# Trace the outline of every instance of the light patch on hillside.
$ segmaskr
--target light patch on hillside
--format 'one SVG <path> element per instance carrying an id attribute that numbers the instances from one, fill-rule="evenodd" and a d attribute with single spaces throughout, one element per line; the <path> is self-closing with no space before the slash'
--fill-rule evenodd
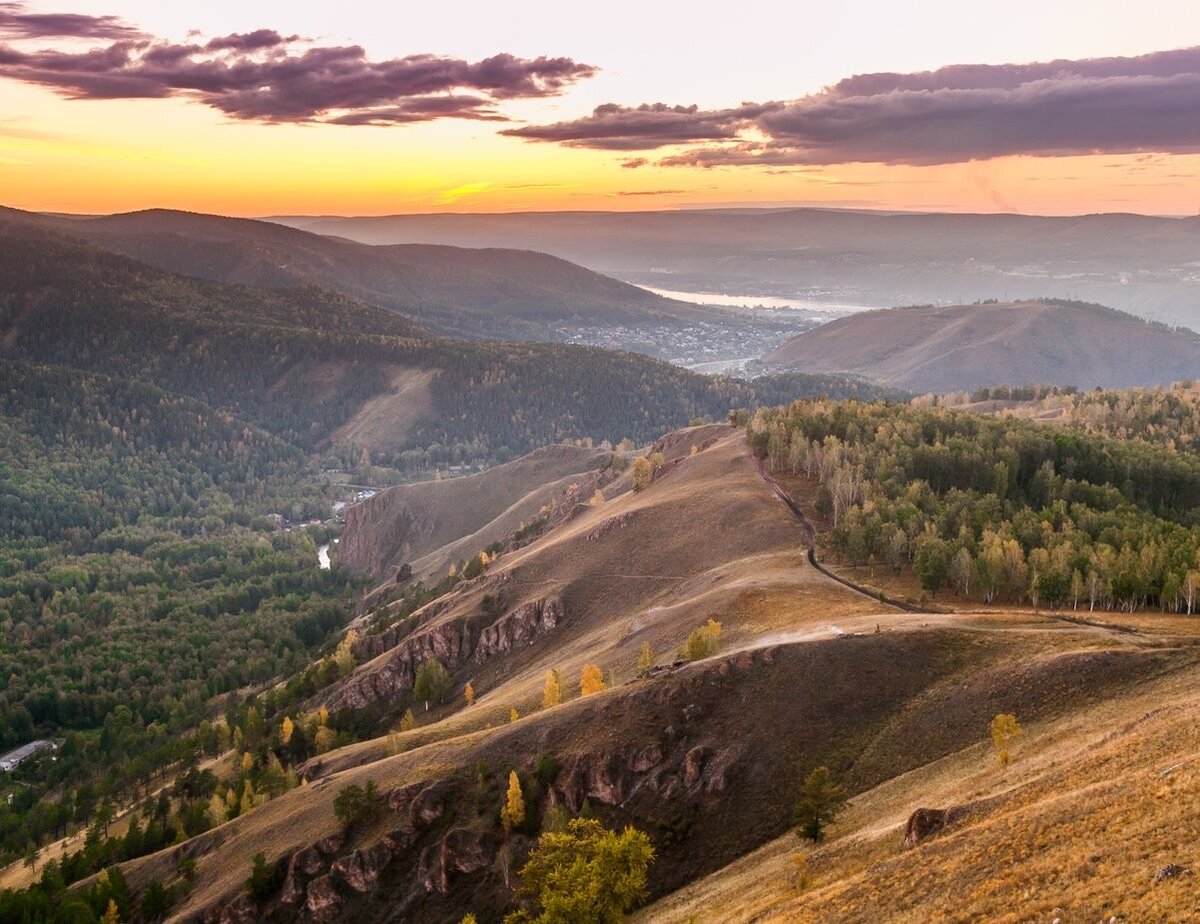
<path id="1" fill-rule="evenodd" d="M 437 371 L 392 366 L 386 368 L 389 384 L 388 390 L 366 401 L 354 416 L 332 434 L 332 442 L 349 442 L 372 451 L 389 452 L 396 451 L 403 447 L 409 430 L 422 417 L 433 409 L 429 388 Z"/>

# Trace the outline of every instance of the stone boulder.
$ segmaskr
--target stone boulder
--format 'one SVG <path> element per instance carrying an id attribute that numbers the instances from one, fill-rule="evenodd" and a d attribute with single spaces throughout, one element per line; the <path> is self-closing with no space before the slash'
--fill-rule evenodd
<path id="1" fill-rule="evenodd" d="M 903 849 L 909 849 L 941 831 L 958 820 L 965 814 L 965 810 L 959 807 L 947 809 L 919 808 L 909 816 L 902 845 Z"/>

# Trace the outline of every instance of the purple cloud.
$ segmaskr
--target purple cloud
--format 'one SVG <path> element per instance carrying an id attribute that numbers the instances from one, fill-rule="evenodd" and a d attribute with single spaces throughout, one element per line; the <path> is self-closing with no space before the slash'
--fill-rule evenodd
<path id="1" fill-rule="evenodd" d="M 504 131 L 500 134 L 529 140 L 558 142 L 567 146 L 614 150 L 643 150 L 687 143 L 732 140 L 763 111 L 763 107 L 747 104 L 735 109 L 703 111 L 696 106 L 670 106 L 656 102 L 633 108 L 607 104 L 597 107 L 591 115 L 577 120 L 541 126 L 525 126 Z"/>
<path id="2" fill-rule="evenodd" d="M 1022 154 L 1042 156 L 1142 152 L 1191 153 L 1200 151 L 1200 51 L 1199 47 L 1133 57 L 1059 61 L 1021 65 L 959 65 L 916 74 L 883 73 L 852 76 L 821 92 L 797 99 L 719 110 L 654 105 L 637 107 L 601 106 L 590 116 L 568 122 L 508 130 L 507 135 L 570 146 L 634 152 L 683 145 L 685 149 L 655 160 L 644 156 L 625 159 L 624 165 L 711 166 L 754 165 L 774 167 L 862 162 L 927 165 Z"/>
<path id="3" fill-rule="evenodd" d="M 526 59 L 503 53 L 477 62 L 426 54 L 372 62 L 360 46 L 324 47 L 267 29 L 215 38 L 203 44 L 176 44 L 146 36 L 112 17 L 55 16 L 60 25 L 52 26 L 17 3 L 0 4 L 0 36 L 11 38 L 64 37 L 118 40 L 83 50 L 27 49 L 0 44 L 0 76 L 49 88 L 71 99 L 157 98 L 176 97 L 193 98 L 233 118 L 269 122 L 322 122 L 347 125 L 385 125 L 453 118 L 484 120 L 504 119 L 495 105 L 502 100 L 551 96 L 596 73 L 596 68 L 563 57 Z"/>
<path id="4" fill-rule="evenodd" d="M 145 33 L 113 16 L 95 16 L 75 14 L 45 14 L 29 13 L 25 4 L 17 2 L 0 2 L 0 39 L 13 40 L 52 38 L 77 38 L 111 40 L 124 40 L 144 38 Z"/>

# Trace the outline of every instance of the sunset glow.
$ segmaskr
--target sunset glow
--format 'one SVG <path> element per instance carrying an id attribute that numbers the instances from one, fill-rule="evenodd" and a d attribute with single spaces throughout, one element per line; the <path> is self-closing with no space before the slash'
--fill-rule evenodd
<path id="1" fill-rule="evenodd" d="M 1180 5 L 1159 32 L 1151 17 L 1131 28 L 1118 4 L 1093 13 L 1065 48 L 1015 27 L 1036 5 L 1011 4 L 1011 28 L 999 36 L 964 36 L 942 24 L 931 32 L 909 22 L 905 49 L 889 49 L 881 36 L 856 36 L 841 14 L 824 12 L 805 20 L 798 47 L 764 29 L 749 48 L 742 23 L 727 25 L 737 42 L 721 48 L 721 20 L 714 12 L 673 27 L 671 65 L 642 54 L 648 40 L 615 43 L 611 26 L 543 22 L 550 5 L 529 4 L 509 28 L 463 36 L 449 25 L 455 14 L 423 12 L 404 22 L 374 3 L 353 4 L 344 21 L 277 3 L 216 3 L 203 10 L 161 10 L 157 4 L 119 0 L 62 5 L 48 2 L 0 4 L 1 44 L 25 63 L 0 63 L 0 202 L 18 208 L 86 213 L 169 207 L 240 215 L 602 209 L 632 210 L 730 205 L 818 204 L 873 208 L 1063 214 L 1102 211 L 1195 214 L 1200 202 L 1200 119 L 1174 119 L 1178 130 L 1148 124 L 1146 149 L 1128 150 L 1128 139 L 1113 139 L 1110 149 L 1079 140 L 1091 152 L 1033 150 L 946 156 L 901 154 L 898 162 L 810 162 L 830 155 L 776 155 L 767 143 L 741 162 L 727 153 L 779 127 L 775 115 L 723 121 L 746 100 L 802 100 L 804 132 L 835 83 L 858 74 L 911 74 L 953 65 L 1069 59 L 1084 69 L 1095 58 L 1133 57 L 1200 44 L 1200 11 Z M 72 86 L 35 56 L 46 51 L 76 55 L 125 41 L 123 29 L 144 37 L 132 41 L 198 48 L 196 62 L 259 62 L 361 45 L 363 74 L 374 82 L 392 79 L 381 63 L 432 55 L 461 71 L 411 97 L 383 86 L 364 107 L 283 111 L 297 100 L 291 87 L 271 101 L 247 103 L 246 91 L 177 89 L 190 78 L 154 72 L 162 86 L 138 87 L 141 98 L 117 98 L 128 90 Z M 697 113 L 671 117 L 696 138 L 644 148 L 644 136 L 593 141 L 558 137 L 564 132 L 591 132 L 596 106 L 611 105 L 625 131 L 625 112 L 660 101 L 667 107 L 697 107 Z M 1027 123 L 987 125 L 1009 103 L 1000 101 L 955 116 L 971 143 L 990 134 L 1021 147 Z M 296 41 L 277 50 L 231 51 L 213 41 L 262 29 Z M 854 151 L 907 151 L 914 139 L 897 136 L 858 139 L 843 157 L 860 157 Z M 68 35 L 49 15 L 69 13 L 109 24 L 100 34 Z M 514 58 L 502 78 L 474 76 L 503 54 Z M 913 16 L 934 26 L 946 10 L 935 4 Z M 799 16 L 781 5 L 777 13 L 795 35 Z M 669 29 L 673 20 L 652 12 L 646 28 Z M 1163 85 L 1191 76 L 1189 65 L 1177 65 Z M 656 131 L 641 113 L 636 132 Z M 1181 94 L 1184 115 L 1198 104 Z"/>

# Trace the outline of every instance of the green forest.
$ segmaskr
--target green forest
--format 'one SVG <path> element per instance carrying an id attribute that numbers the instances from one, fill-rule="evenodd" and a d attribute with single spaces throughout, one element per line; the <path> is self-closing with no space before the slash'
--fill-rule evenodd
<path id="1" fill-rule="evenodd" d="M 357 587 L 338 572 L 317 569 L 315 537 L 305 530 L 280 530 L 266 515 L 278 512 L 296 521 L 328 515 L 328 491 L 303 453 L 265 431 L 197 402 L 139 383 L 50 367 L 0 361 L 0 676 L 0 750 L 43 736 L 61 743 L 56 761 L 43 757 L 20 767 L 0 804 L 0 864 L 19 859 L 74 827 L 104 823 L 104 807 L 144 793 L 167 769 L 184 767 L 201 755 L 198 730 L 222 695 L 248 690 L 305 668 L 348 619 Z M 99 834 L 74 871 L 81 876 L 101 863 L 103 839 Z M 152 845 L 176 837 L 164 817 Z"/>
<path id="2" fill-rule="evenodd" d="M 1026 602 L 1049 607 L 1138 609 L 1144 607 L 1192 614 L 1200 594 L 1200 459 L 1161 443 L 1160 399 L 1128 399 L 1146 412 L 1123 415 L 1119 439 L 1104 433 L 950 410 L 880 404 L 813 402 L 757 412 L 750 424 L 752 439 L 773 469 L 817 478 L 821 484 L 820 511 L 831 523 L 828 539 L 832 551 L 854 567 L 876 562 L 898 571 L 910 567 L 932 597 L 945 590 L 984 601 Z M 1098 394 L 1079 404 L 1083 415 L 1127 401 Z M 1116 429 L 1095 413 L 1093 430 Z M 1185 434 L 1190 423 L 1177 424 Z"/>

